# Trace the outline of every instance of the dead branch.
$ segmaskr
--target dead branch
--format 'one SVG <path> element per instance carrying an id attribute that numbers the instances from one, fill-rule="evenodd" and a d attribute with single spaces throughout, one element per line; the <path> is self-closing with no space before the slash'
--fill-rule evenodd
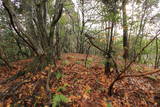
<path id="1" fill-rule="evenodd" d="M 128 75 L 123 75 L 119 78 L 130 77 L 142 77 L 148 75 L 150 75 L 160 72 L 160 69 L 150 72 L 146 72 L 138 74 Z"/>

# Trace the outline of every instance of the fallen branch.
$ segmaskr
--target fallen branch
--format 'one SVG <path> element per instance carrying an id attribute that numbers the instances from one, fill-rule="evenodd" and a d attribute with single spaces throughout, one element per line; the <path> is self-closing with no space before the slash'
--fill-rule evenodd
<path id="1" fill-rule="evenodd" d="M 154 74 L 160 72 L 160 69 L 150 72 L 147 72 L 139 74 L 127 75 L 123 75 L 119 78 L 130 77 L 140 77 Z"/>

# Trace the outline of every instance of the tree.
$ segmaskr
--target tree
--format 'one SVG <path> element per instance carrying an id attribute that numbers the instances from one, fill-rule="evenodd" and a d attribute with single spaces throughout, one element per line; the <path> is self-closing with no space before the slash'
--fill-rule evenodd
<path id="1" fill-rule="evenodd" d="M 26 43 L 31 50 L 35 53 L 37 57 L 49 57 L 51 60 L 54 55 L 54 49 L 55 45 L 54 40 L 54 33 L 56 25 L 61 16 L 63 9 L 63 5 L 64 1 L 62 0 L 56 0 L 55 5 L 54 15 L 53 16 L 50 23 L 47 23 L 48 19 L 47 15 L 49 15 L 48 11 L 47 10 L 47 2 L 49 1 L 40 0 L 34 1 L 30 0 L 26 1 L 21 1 L 20 3 L 23 8 L 21 11 L 24 13 L 18 13 L 15 8 L 15 4 L 9 0 L 3 0 L 3 5 L 6 10 L 8 13 L 12 27 L 15 31 L 16 32 L 18 37 L 25 43 Z M 21 20 L 17 19 L 22 15 Z M 24 22 L 20 21 L 24 18 Z"/>
<path id="2" fill-rule="evenodd" d="M 123 44 L 124 52 L 123 56 L 125 60 L 127 60 L 129 56 L 129 51 L 128 53 L 129 48 L 128 39 L 128 30 L 127 19 L 126 8 L 127 0 L 123 0 L 122 2 L 122 6 L 123 18 Z"/>
<path id="3" fill-rule="evenodd" d="M 56 66 L 57 54 L 59 55 L 58 50 L 56 53 L 56 51 L 58 44 L 58 28 L 57 24 L 59 20 L 61 17 L 65 0 L 55 0 L 55 4 L 53 0 L 24 0 L 20 1 L 2 0 L 3 5 L 5 10 L 7 11 L 10 22 L 12 28 L 15 32 L 18 39 L 19 40 L 23 42 L 34 54 L 34 57 L 32 63 L 27 66 L 24 70 L 23 73 L 21 71 L 16 74 L 8 79 L 8 78 L 0 83 L 2 84 L 6 84 L 5 83 L 16 79 L 19 77 L 24 75 L 29 72 L 37 72 L 42 70 L 46 70 L 44 68 L 47 66 L 52 67 L 52 65 Z M 53 7 L 53 3 L 54 5 L 54 9 L 50 8 L 46 5 L 52 5 Z M 50 93 L 48 82 L 46 85 L 47 86 L 47 91 Z M 55 43 L 55 36 L 56 34 L 56 39 L 57 41 Z M 49 75 L 48 75 L 48 81 L 50 77 Z M 48 68 L 48 73 L 50 75 L 49 71 L 50 72 Z M 49 97 L 51 98 L 51 94 L 49 94 L 50 96 Z M 18 6 L 17 3 L 21 5 Z M 56 30 L 57 32 L 54 31 Z"/>
<path id="4" fill-rule="evenodd" d="M 113 50 L 112 46 L 113 44 L 113 40 L 114 32 L 113 32 L 115 25 L 117 21 L 116 17 L 117 15 L 117 9 L 118 5 L 117 4 L 118 0 L 112 0 L 108 1 L 102 0 L 102 1 L 105 5 L 106 8 L 108 8 L 108 13 L 106 14 L 110 14 L 111 20 L 109 20 L 109 24 L 111 21 L 111 30 L 108 31 L 109 37 L 108 41 L 108 45 L 106 49 L 107 50 L 105 54 L 106 59 L 105 68 L 105 72 L 107 75 L 110 74 L 111 65 L 113 65 L 112 54 Z M 109 25 L 108 27 L 110 27 Z"/>

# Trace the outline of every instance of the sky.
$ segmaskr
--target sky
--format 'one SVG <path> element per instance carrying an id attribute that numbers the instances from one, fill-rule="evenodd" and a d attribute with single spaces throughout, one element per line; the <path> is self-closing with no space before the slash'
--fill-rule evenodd
<path id="1" fill-rule="evenodd" d="M 139 14 L 135 12 L 135 10 L 140 9 L 138 10 L 142 11 L 142 7 L 141 9 L 142 6 L 137 7 L 139 6 L 135 4 L 133 5 L 135 6 L 132 6 L 131 2 L 130 4 L 128 4 L 126 8 L 127 8 L 127 15 L 130 16 L 132 15 L 132 10 L 131 12 L 132 8 L 134 8 L 134 15 Z M 160 3 L 159 1 L 158 8 L 152 8 L 151 12 L 150 12 L 149 16 L 145 16 L 147 17 L 151 17 L 158 13 L 160 13 Z M 150 24 L 146 25 L 148 27 L 148 31 L 146 32 L 154 32 L 155 34 L 156 30 L 160 29 L 157 27 L 157 24 L 153 25 L 148 25 Z M 100 24 L 96 24 L 86 23 L 86 26 L 89 27 L 91 26 L 91 28 L 100 28 Z M 79 12 L 80 17 L 82 17 L 82 16 L 79 9 L 78 8 L 77 0 L 72 0 L 75 6 L 75 10 Z M 90 15 L 96 13 L 97 9 L 93 9 L 95 10 L 92 10 L 92 14 L 91 11 L 87 11 L 89 12 L 87 14 L 86 12 L 86 17 L 91 18 L 87 16 L 89 13 Z M 90 0 L 90 2 L 93 2 L 88 4 L 89 7 L 94 6 L 94 2 L 91 1 L 95 1 L 94 0 Z M 119 25 L 118 31 L 121 35 L 123 31 L 122 30 L 121 26 Z M 95 16 L 94 20 L 98 20 L 98 17 L 97 19 L 98 15 L 97 17 Z M 134 17 L 134 20 L 136 20 L 136 17 Z"/>
<path id="2" fill-rule="evenodd" d="M 73 2 L 75 6 L 75 10 L 78 11 L 78 7 L 77 0 L 72 0 L 72 2 Z"/>

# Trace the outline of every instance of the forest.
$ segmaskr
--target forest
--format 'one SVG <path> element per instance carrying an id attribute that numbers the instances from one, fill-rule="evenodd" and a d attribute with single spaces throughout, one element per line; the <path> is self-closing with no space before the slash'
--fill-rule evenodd
<path id="1" fill-rule="evenodd" d="M 0 0 L 0 107 L 160 107 L 160 0 Z"/>

